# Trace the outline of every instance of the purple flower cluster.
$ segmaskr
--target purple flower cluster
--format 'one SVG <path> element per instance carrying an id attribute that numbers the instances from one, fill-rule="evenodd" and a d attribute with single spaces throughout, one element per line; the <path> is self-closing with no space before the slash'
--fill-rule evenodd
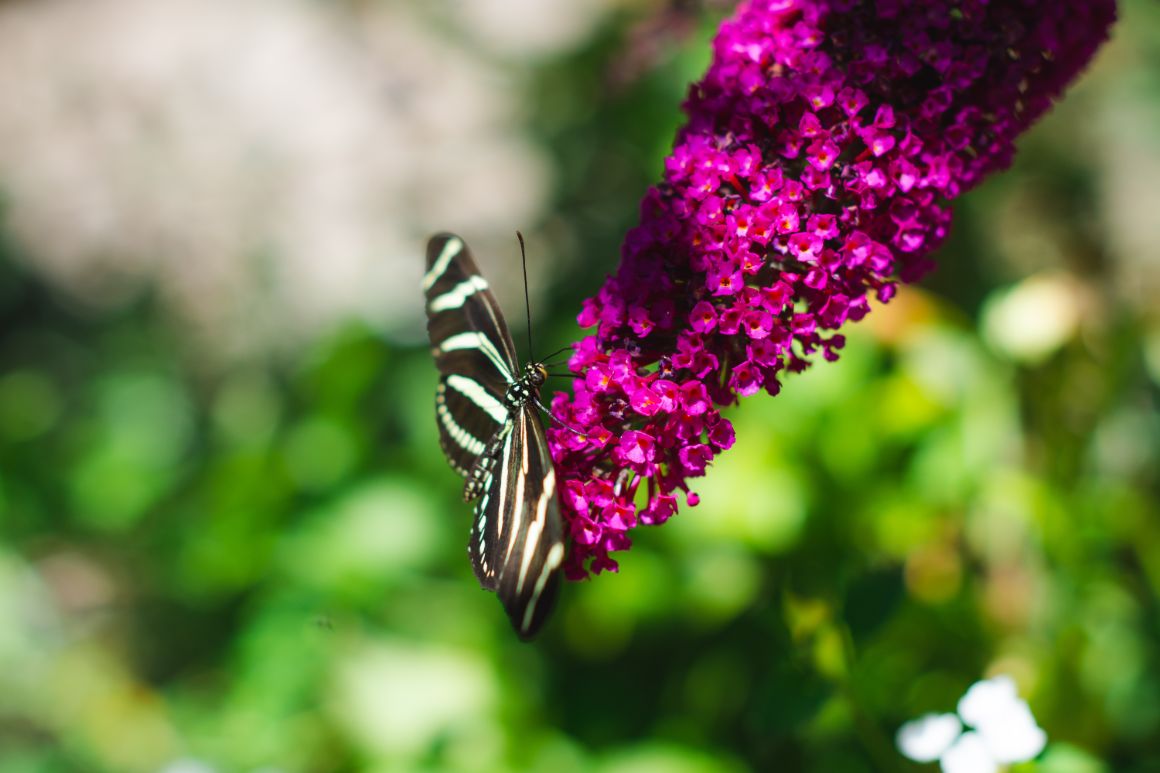
<path id="1" fill-rule="evenodd" d="M 1114 0 L 750 0 L 722 25 L 714 44 L 714 60 L 704 79 L 692 87 L 684 107 L 689 117 L 666 161 L 663 181 L 645 195 L 639 225 L 625 237 L 619 269 L 583 307 L 578 323 L 596 330 L 577 345 L 569 367 L 579 375 L 572 395 L 557 393 L 551 407 L 560 421 L 586 434 L 555 428 L 549 430 L 572 547 L 566 568 L 571 579 L 618 567 L 610 553 L 630 547 L 629 530 L 639 524 L 660 524 L 676 513 L 680 491 L 689 505 L 698 503 L 687 484 L 734 443 L 733 427 L 718 409 L 756 392 L 778 393 L 782 374 L 804 370 L 817 355 L 834 361 L 845 340 L 836 330 L 870 311 L 869 297 L 888 302 L 899 281 L 914 281 L 932 266 L 928 256 L 947 235 L 951 214 L 948 202 L 1012 160 L 1013 142 L 1089 60 L 1115 16 Z"/>

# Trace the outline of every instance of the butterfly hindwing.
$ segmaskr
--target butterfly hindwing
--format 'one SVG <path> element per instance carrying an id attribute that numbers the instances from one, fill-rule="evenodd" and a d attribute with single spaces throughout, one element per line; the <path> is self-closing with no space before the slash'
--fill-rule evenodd
<path id="1" fill-rule="evenodd" d="M 524 404 L 504 433 L 492 475 L 477 508 L 469 545 L 473 566 L 483 586 L 498 593 L 518 634 L 526 639 L 534 635 L 552 608 L 558 588 L 560 566 L 564 556 L 562 529 L 556 494 L 555 476 L 541 419 L 533 407 Z"/>

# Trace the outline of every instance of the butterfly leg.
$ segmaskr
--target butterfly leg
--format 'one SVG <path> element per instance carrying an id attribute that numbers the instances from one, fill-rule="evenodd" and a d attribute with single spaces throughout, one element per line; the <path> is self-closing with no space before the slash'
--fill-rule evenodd
<path id="1" fill-rule="evenodd" d="M 533 399 L 538 408 L 546 414 L 550 420 L 556 423 L 560 426 L 582 437 L 587 434 L 574 428 L 557 418 L 548 407 L 544 405 L 538 397 L 533 396 Z"/>
<path id="2" fill-rule="evenodd" d="M 499 430 L 491 439 L 477 458 L 471 468 L 464 486 L 463 496 L 464 502 L 469 502 L 480 496 L 486 488 L 495 466 L 507 432 Z"/>

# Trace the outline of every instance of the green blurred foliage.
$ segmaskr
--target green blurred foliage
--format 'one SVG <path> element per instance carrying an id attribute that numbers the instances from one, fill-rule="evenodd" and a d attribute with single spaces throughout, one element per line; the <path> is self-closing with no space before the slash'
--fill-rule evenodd
<path id="1" fill-rule="evenodd" d="M 1098 208 L 1099 155 L 1074 152 L 1088 112 L 1147 94 L 1160 107 L 1160 46 L 1155 9 L 1133 2 L 1102 65 L 1025 142 L 1015 168 L 962 200 L 938 273 L 853 329 L 842 359 L 789 380 L 777 399 L 754 398 L 732 412 L 738 440 L 699 486 L 703 501 L 660 529 L 640 529 L 619 573 L 565 588 L 555 619 L 534 646 L 518 643 L 494 597 L 479 590 L 463 554 L 469 514 L 438 449 L 430 408 L 435 375 L 424 349 L 390 343 L 357 325 L 280 360 L 209 368 L 151 297 L 117 313 L 84 311 L 45 287 L 4 243 L 0 275 L 0 771 L 561 771 L 711 773 L 751 770 L 869 771 L 911 769 L 892 746 L 898 724 L 928 711 L 949 711 L 970 682 L 997 672 L 1013 674 L 1051 740 L 1043 757 L 1018 769 L 1062 773 L 1160 770 L 1160 375 L 1155 314 L 1116 301 Z M 673 135 L 683 88 L 704 66 L 711 19 L 689 39 L 668 41 L 660 62 L 627 80 L 612 77 L 634 18 L 617 18 L 581 52 L 540 65 L 529 86 L 529 130 L 557 160 L 556 212 L 543 233 L 560 236 L 545 338 L 568 339 L 579 300 L 598 286 Z M 1028 356 L 992 323 L 1029 273 L 1069 271 L 1098 309 Z M 1064 245 L 1046 265 L 1011 260 L 1012 228 L 995 226 L 1018 203 L 1029 225 Z"/>

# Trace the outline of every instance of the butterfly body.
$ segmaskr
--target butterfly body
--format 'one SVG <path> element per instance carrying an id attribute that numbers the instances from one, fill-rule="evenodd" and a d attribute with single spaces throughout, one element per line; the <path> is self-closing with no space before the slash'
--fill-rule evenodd
<path id="1" fill-rule="evenodd" d="M 550 612 L 558 587 L 564 547 L 554 471 L 540 414 L 539 393 L 547 374 L 542 363 L 532 362 L 519 369 L 512 340 L 500 308 L 462 239 L 451 234 L 437 234 L 428 244 L 426 273 L 423 280 L 432 353 L 441 376 L 436 393 L 436 414 L 441 446 L 451 466 L 465 478 L 464 501 L 477 501 L 467 550 L 480 585 L 498 594 L 519 637 L 532 639 Z"/>

